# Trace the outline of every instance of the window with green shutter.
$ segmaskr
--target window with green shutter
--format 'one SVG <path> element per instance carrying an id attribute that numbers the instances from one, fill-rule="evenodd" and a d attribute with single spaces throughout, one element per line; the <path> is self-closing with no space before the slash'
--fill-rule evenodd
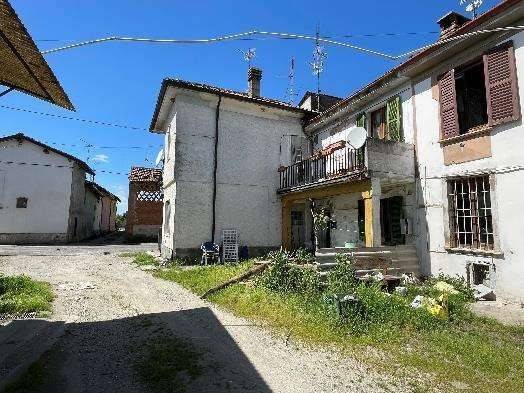
<path id="1" fill-rule="evenodd" d="M 366 115 L 367 114 L 363 113 L 357 116 L 356 125 L 358 127 L 362 127 L 366 129 Z"/>
<path id="2" fill-rule="evenodd" d="M 388 139 L 399 142 L 403 142 L 404 140 L 402 128 L 401 107 L 401 102 L 399 96 L 395 96 L 387 102 L 386 108 L 387 120 L 387 133 L 389 137 Z"/>

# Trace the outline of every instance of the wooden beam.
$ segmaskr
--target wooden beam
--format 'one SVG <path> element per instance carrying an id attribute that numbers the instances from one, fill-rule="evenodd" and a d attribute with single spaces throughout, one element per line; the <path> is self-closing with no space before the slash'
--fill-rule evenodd
<path id="1" fill-rule="evenodd" d="M 345 183 L 326 186 L 294 193 L 286 194 L 282 196 L 282 202 L 292 202 L 297 200 L 310 198 L 315 199 L 321 199 L 327 197 L 358 192 L 365 192 L 371 190 L 371 181 L 368 179 Z"/>

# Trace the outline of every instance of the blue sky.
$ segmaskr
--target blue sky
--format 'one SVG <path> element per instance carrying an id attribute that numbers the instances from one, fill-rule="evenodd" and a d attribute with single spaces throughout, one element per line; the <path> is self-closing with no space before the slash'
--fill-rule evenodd
<path id="1" fill-rule="evenodd" d="M 246 1 L 110 0 L 106 1 L 78 0 L 10 0 L 41 50 L 49 49 L 84 40 L 116 35 L 157 38 L 203 38 L 252 30 L 288 32 L 314 35 L 316 24 L 320 24 L 321 36 L 357 35 L 353 38 L 339 38 L 354 44 L 395 54 L 419 47 L 436 39 L 437 19 L 451 10 L 464 10 L 457 0 L 400 0 L 388 2 L 381 0 L 353 1 Z M 239 50 L 256 49 L 255 65 L 263 69 L 262 95 L 284 100 L 288 81 L 287 77 L 291 56 L 295 57 L 297 101 L 306 90 L 315 90 L 316 82 L 309 65 L 314 43 L 302 41 L 265 39 L 253 41 L 239 41 L 209 45 L 180 45 L 129 43 L 106 43 L 47 55 L 46 58 L 77 109 L 76 114 L 16 92 L 0 98 L 0 104 L 42 112 L 110 122 L 148 129 L 161 81 L 165 76 L 212 84 L 238 90 L 245 90 L 247 66 Z M 108 149 L 62 146 L 58 147 L 85 160 L 95 169 L 127 173 L 132 165 L 150 165 L 163 143 L 163 137 L 143 130 L 133 130 L 102 126 L 13 111 L 0 107 L 0 136 L 20 132 L 43 141 L 70 145 L 121 146 L 144 146 L 140 149 Z M 338 47 L 325 46 L 328 55 L 321 85 L 323 92 L 343 97 L 377 77 L 398 63 Z M 98 173 L 96 181 L 121 196 L 120 212 L 127 210 L 127 176 Z M 414 35 L 384 36 L 379 33 L 408 33 L 412 32 L 428 33 Z M 499 0 L 485 0 L 482 12 L 497 4 Z M 380 34 L 374 37 L 358 37 L 365 34 Z"/>

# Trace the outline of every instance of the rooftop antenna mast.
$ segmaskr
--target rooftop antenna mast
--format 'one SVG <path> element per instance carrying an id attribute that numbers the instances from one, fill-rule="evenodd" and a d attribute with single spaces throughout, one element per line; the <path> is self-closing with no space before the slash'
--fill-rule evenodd
<path id="1" fill-rule="evenodd" d="M 289 83 L 288 81 L 287 96 L 287 100 L 292 106 L 294 103 L 294 101 L 297 95 L 295 91 L 295 59 L 293 56 L 291 59 L 290 71 L 289 69 L 288 77 Z"/>
<path id="2" fill-rule="evenodd" d="M 478 11 L 477 10 L 482 6 L 483 2 L 483 0 L 460 0 L 460 5 L 464 5 L 467 4 L 466 9 L 467 12 L 471 12 L 473 15 L 473 19 L 476 19 L 478 15 Z"/>
<path id="3" fill-rule="evenodd" d="M 320 27 L 317 23 L 316 34 L 315 48 L 313 52 L 313 60 L 311 63 L 313 73 L 317 78 L 317 111 L 320 111 L 320 91 L 321 93 L 320 84 L 320 76 L 324 69 L 324 62 L 327 56 L 327 54 L 324 49 L 320 44 Z"/>
<path id="4" fill-rule="evenodd" d="M 93 146 L 95 145 L 91 144 L 84 139 L 80 137 L 80 141 L 84 143 L 87 151 L 86 163 L 89 165 L 90 158 L 91 148 L 95 147 Z M 91 181 L 94 181 L 94 175 L 91 175 Z"/>
<path id="5" fill-rule="evenodd" d="M 256 48 L 250 48 L 246 51 L 239 50 L 243 55 L 244 60 L 248 63 L 248 69 L 250 69 L 252 65 L 253 60 L 256 56 Z"/>

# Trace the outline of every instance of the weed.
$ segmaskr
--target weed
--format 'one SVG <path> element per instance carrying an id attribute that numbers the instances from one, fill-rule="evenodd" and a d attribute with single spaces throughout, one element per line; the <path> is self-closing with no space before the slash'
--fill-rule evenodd
<path id="1" fill-rule="evenodd" d="M 139 266 L 158 266 L 159 264 L 158 260 L 152 255 L 146 252 L 135 252 L 133 253 L 123 253 L 119 254 L 120 257 L 133 258 L 133 263 L 134 263 Z"/>
<path id="2" fill-rule="evenodd" d="M 0 275 L 0 313 L 22 313 L 50 311 L 54 297 L 50 283 L 34 280 L 25 275 L 13 276 L 4 276 Z"/>
<path id="3" fill-rule="evenodd" d="M 185 379 L 188 378 L 194 380 L 202 373 L 202 368 L 199 363 L 201 355 L 187 342 L 178 338 L 171 336 L 162 336 L 149 341 L 145 350 L 145 356 L 139 359 L 135 362 L 134 367 L 140 381 L 149 388 L 152 392 L 185 392 Z"/>
<path id="4" fill-rule="evenodd" d="M 289 291 L 297 286 L 288 282 L 299 280 L 286 270 L 269 272 L 265 286 L 258 281 L 256 286 L 236 284 L 210 296 L 210 300 L 238 315 L 259 321 L 289 337 L 309 344 L 333 346 L 343 351 L 348 351 L 380 369 L 395 373 L 407 372 L 415 377 L 404 378 L 412 383 L 413 391 L 428 391 L 432 387 L 440 386 L 445 391 L 454 390 L 449 381 L 459 381 L 467 384 L 472 391 L 485 392 L 497 391 L 502 392 L 524 391 L 524 328 L 504 326 L 492 320 L 476 317 L 467 311 L 468 292 L 454 278 L 441 277 L 428 281 L 417 287 L 410 286 L 408 296 L 387 295 L 374 285 L 357 285 L 351 282 L 351 262 L 347 261 L 332 277 L 328 277 L 328 286 L 325 292 Z M 200 294 L 220 282 L 248 269 L 250 265 L 237 265 L 238 271 L 228 267 L 209 268 L 205 267 L 188 270 L 177 269 L 172 275 L 155 274 L 164 278 L 176 281 Z M 415 294 L 435 295 L 433 285 L 438 280 L 449 282 L 459 290 L 459 294 L 448 296 L 449 320 L 440 320 L 425 310 L 412 308 L 409 304 Z M 334 308 L 325 302 L 326 293 L 337 291 L 355 293 L 359 302 L 346 319 L 340 319 Z M 281 266 L 287 266 L 289 259 L 286 254 L 272 255 Z M 420 385 L 422 377 L 425 386 Z"/>
<path id="5" fill-rule="evenodd" d="M 44 362 L 40 359 L 30 365 L 28 369 L 15 381 L 11 383 L 6 386 L 4 392 L 7 393 L 28 393 L 37 391 L 44 383 L 48 377 L 48 370 L 44 367 Z"/>

